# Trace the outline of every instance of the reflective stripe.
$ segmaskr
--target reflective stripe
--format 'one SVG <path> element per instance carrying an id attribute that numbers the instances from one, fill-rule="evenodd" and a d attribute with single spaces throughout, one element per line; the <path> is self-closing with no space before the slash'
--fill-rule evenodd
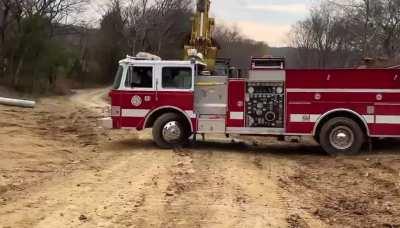
<path id="1" fill-rule="evenodd" d="M 371 124 L 375 123 L 375 116 L 373 115 L 363 115 L 362 117 L 364 118 L 367 124 Z"/>
<path id="2" fill-rule="evenodd" d="M 147 109 L 122 109 L 122 113 L 121 116 L 124 117 L 146 117 L 146 115 L 151 111 Z M 196 118 L 196 114 L 192 111 L 185 111 L 189 117 L 190 118 Z"/>
<path id="3" fill-rule="evenodd" d="M 112 106 L 111 109 L 111 116 L 113 117 L 117 117 L 121 116 L 121 107 L 119 106 Z"/>
<path id="4" fill-rule="evenodd" d="M 193 111 L 189 110 L 187 111 L 185 111 L 189 117 L 189 118 L 194 119 L 192 118 L 196 118 L 196 115 Z"/>
<path id="5" fill-rule="evenodd" d="M 202 106 L 202 107 L 215 108 L 225 108 L 228 106 L 225 104 L 205 104 L 203 105 Z"/>
<path id="6" fill-rule="evenodd" d="M 288 87 L 287 92 L 292 93 L 317 93 L 315 92 L 324 93 L 400 93 L 400 89 L 328 89 L 318 88 L 314 89 L 300 88 L 289 88 Z"/>
<path id="7" fill-rule="evenodd" d="M 365 119 L 366 123 L 371 124 L 375 123 L 378 124 L 400 124 L 400 115 L 363 115 L 362 117 Z M 307 123 L 315 123 L 323 115 L 319 114 L 290 114 L 290 122 Z M 144 118 L 151 111 L 147 109 L 121 109 L 121 117 L 134 117 L 138 118 L 140 117 Z M 230 112 L 230 119 L 235 120 L 244 120 L 244 112 Z M 185 111 L 190 118 L 196 118 L 196 114 L 192 111 Z"/>
<path id="8" fill-rule="evenodd" d="M 362 115 L 362 116 L 367 124 L 375 124 L 373 123 L 380 124 L 400 124 L 400 115 L 396 116 L 392 115 L 393 116 L 385 115 Z M 318 121 L 318 119 L 323 115 L 319 114 L 291 114 L 290 117 L 290 122 L 305 123 L 314 123 Z"/>
<path id="9" fill-rule="evenodd" d="M 151 111 L 147 109 L 122 109 L 121 116 L 124 117 L 136 117 L 136 118 L 140 117 L 144 117 Z"/>
<path id="10" fill-rule="evenodd" d="M 379 124 L 400 124 L 400 114 L 399 116 L 389 115 L 377 115 L 376 118 L 376 123 Z"/>
<path id="11" fill-rule="evenodd" d="M 291 114 L 290 117 L 290 122 L 310 123 L 315 123 L 320 118 L 321 114 Z"/>
<path id="12" fill-rule="evenodd" d="M 242 112 L 230 112 L 230 119 L 235 120 L 243 120 L 244 118 L 244 113 Z"/>

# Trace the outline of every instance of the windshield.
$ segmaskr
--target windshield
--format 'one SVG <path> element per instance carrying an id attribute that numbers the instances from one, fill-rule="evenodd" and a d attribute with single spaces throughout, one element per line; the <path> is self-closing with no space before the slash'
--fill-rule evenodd
<path id="1" fill-rule="evenodd" d="M 120 65 L 116 74 L 113 86 L 113 89 L 119 89 L 121 83 L 123 72 L 123 67 L 121 66 Z"/>

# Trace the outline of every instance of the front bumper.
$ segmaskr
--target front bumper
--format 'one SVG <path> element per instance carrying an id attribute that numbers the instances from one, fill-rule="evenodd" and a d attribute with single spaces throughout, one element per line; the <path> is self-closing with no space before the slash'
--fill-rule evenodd
<path id="1" fill-rule="evenodd" d="M 99 124 L 99 126 L 100 126 L 106 129 L 113 129 L 113 122 L 112 118 L 108 117 L 109 118 L 103 118 L 98 120 Z"/>

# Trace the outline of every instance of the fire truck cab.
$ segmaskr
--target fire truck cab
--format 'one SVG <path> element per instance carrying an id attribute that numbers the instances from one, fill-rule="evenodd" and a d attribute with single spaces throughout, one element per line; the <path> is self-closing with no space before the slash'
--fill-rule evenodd
<path id="1" fill-rule="evenodd" d="M 204 64 L 196 60 L 186 61 L 166 61 L 156 58 L 138 58 L 128 57 L 120 61 L 114 85 L 109 94 L 111 98 L 111 117 L 102 120 L 105 127 L 116 129 L 132 129 L 141 130 L 152 127 L 153 139 L 160 148 L 169 148 L 185 145 L 191 136 L 198 134 L 219 133 L 223 134 L 293 136 L 312 136 L 329 154 L 354 154 L 359 152 L 363 144 L 372 137 L 400 137 L 400 71 L 393 69 L 344 69 L 322 70 L 286 70 L 284 58 L 253 58 L 248 78 L 244 79 L 232 79 L 225 76 L 208 76 L 203 72 Z"/>

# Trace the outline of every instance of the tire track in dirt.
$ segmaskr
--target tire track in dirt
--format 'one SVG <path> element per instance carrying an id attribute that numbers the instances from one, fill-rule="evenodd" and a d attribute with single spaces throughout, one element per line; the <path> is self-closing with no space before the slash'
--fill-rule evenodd
<path id="1" fill-rule="evenodd" d="M 213 149 L 212 143 L 206 143 L 189 150 L 176 150 L 175 153 L 178 158 L 178 166 L 173 171 L 166 198 L 165 217 L 161 227 L 285 227 L 289 225 L 287 221 L 289 210 L 284 198 L 281 194 L 281 189 L 276 178 L 271 178 L 271 168 L 274 173 L 281 164 L 270 165 L 271 162 L 253 155 L 240 152 L 240 145 L 219 144 L 218 150 Z M 255 166 L 254 159 L 258 160 Z M 233 148 L 228 150 L 225 148 Z"/>
<path id="2" fill-rule="evenodd" d="M 199 227 L 206 224 L 204 219 L 208 217 L 208 213 L 210 213 L 207 208 L 201 201 L 201 193 L 204 188 L 205 180 L 201 170 L 198 169 L 198 159 L 194 160 L 194 152 L 189 149 L 176 148 L 174 151 L 174 155 L 176 162 L 169 171 L 171 178 L 165 193 L 165 201 L 166 203 L 163 208 L 164 216 L 159 227 Z M 206 171 L 207 167 L 201 167 Z"/>
<path id="3" fill-rule="evenodd" d="M 145 227 L 155 225 L 163 227 L 197 227 L 201 226 L 214 227 L 285 227 L 291 224 L 288 219 L 293 217 L 289 210 L 294 211 L 286 201 L 288 199 L 281 195 L 282 190 L 279 186 L 279 171 L 282 166 L 290 168 L 291 164 L 280 164 L 276 158 L 255 156 L 239 152 L 250 148 L 233 148 L 238 145 L 223 144 L 222 146 L 217 143 L 217 149 L 214 144 L 209 145 L 212 149 L 205 149 L 201 146 L 193 149 L 181 149 L 175 150 L 173 162 L 169 166 L 167 173 L 168 177 L 164 176 L 159 179 L 161 188 L 157 190 L 147 189 L 153 195 L 159 195 L 164 188 L 164 197 L 160 199 L 158 207 L 146 202 L 141 209 L 148 208 L 138 212 L 137 216 L 142 217 L 134 224 Z M 98 100 L 100 93 L 94 90 L 86 100 Z M 163 219 L 145 217 L 149 215 L 148 210 L 153 211 L 155 215 L 160 215 Z M 147 140 L 151 136 L 146 132 L 138 135 L 141 140 Z M 303 210 L 295 212 L 301 214 Z M 273 178 L 272 173 L 277 173 Z M 310 217 L 305 215 L 301 217 Z"/>
<path id="4" fill-rule="evenodd" d="M 131 154 L 125 151 L 123 156 L 113 159 L 111 164 L 98 171 L 89 170 L 73 174 L 69 177 L 57 180 L 48 185 L 38 187 L 38 193 L 29 193 L 24 199 L 18 200 L 1 208 L 0 213 L 0 219 L 3 226 L 33 227 L 77 227 L 83 225 L 90 227 L 129 226 L 135 224 L 135 219 L 131 216 L 126 216 L 134 214 L 149 201 L 158 196 L 149 195 L 149 188 L 155 187 L 154 180 L 167 171 L 167 167 L 170 162 L 171 157 L 167 152 L 162 157 L 158 152 L 159 163 L 154 163 L 150 166 L 156 154 L 143 150 Z M 82 214 L 85 218 L 83 222 L 79 218 Z"/>
<path id="5" fill-rule="evenodd" d="M 54 97 L 52 98 L 42 98 L 34 109 L 25 109 L 16 107 L 4 106 L 0 106 L 0 115 L 2 119 L 0 123 L 3 126 L 3 122 L 7 122 L 7 127 L 0 128 L 0 154 L 2 158 L 0 165 L 2 168 L 0 175 L 1 198 L 6 202 L 18 197 L 20 195 L 16 193 L 47 181 L 57 176 L 63 176 L 79 168 L 85 168 L 87 161 L 98 156 L 95 149 L 96 142 L 108 135 L 100 130 L 94 130 L 96 124 L 93 124 L 94 114 L 87 110 L 80 108 L 77 104 L 71 103 L 66 97 Z M 78 116 L 76 122 L 71 119 L 70 115 Z"/>
<path id="6" fill-rule="evenodd" d="M 87 100 L 87 96 L 81 96 L 81 92 L 73 98 L 72 103 L 65 99 L 45 99 L 38 109 L 31 113 L 21 114 L 38 119 L 37 124 L 32 121 L 31 129 L 39 135 L 46 137 L 47 141 L 37 144 L 47 150 L 58 147 L 63 156 L 69 156 L 76 167 L 72 173 L 52 175 L 52 178 L 42 179 L 42 184 L 19 190 L 23 195 L 15 193 L 13 199 L 1 197 L 0 216 L 1 226 L 30 227 L 34 226 L 41 227 L 89 226 L 87 227 L 108 226 L 102 216 L 111 214 L 114 219 L 111 224 L 123 225 L 131 222 L 131 217 L 124 217 L 124 215 L 134 211 L 146 204 L 152 196 L 148 197 L 144 189 L 151 185 L 161 172 L 159 171 L 170 164 L 170 154 L 157 151 L 149 151 L 144 148 L 151 146 L 145 141 L 135 141 L 135 135 L 127 132 L 115 132 L 111 134 L 112 141 L 108 142 L 108 135 L 99 135 L 92 132 L 96 127 L 96 119 L 99 115 L 79 106 L 81 99 Z M 99 90 L 88 96 L 98 96 L 104 94 L 104 90 Z M 89 156 L 90 161 L 81 162 L 81 159 L 88 159 L 87 152 L 97 152 Z M 63 113 L 59 106 L 63 103 L 68 112 Z M 45 170 L 42 166 L 41 169 L 35 168 L 35 172 L 40 173 Z M 162 179 L 168 180 L 168 176 L 161 176 Z M 69 148 L 64 146 L 71 140 Z M 50 144 L 56 139 L 57 145 Z M 88 151 L 87 145 L 94 149 Z M 93 104 L 100 108 L 102 104 Z M 158 156 L 158 163 L 153 161 Z M 47 111 L 40 111 L 45 107 Z M 79 149 L 74 147 L 78 143 Z M 46 166 L 51 164 L 46 161 Z M 26 155 L 22 152 L 20 156 Z"/>
<path id="7" fill-rule="evenodd" d="M 235 210 L 231 211 L 232 215 L 232 227 L 287 227 L 286 219 L 287 213 L 287 208 L 280 194 L 280 190 L 275 181 L 270 175 L 270 169 L 274 169 L 272 161 L 265 163 L 262 158 L 257 162 L 258 158 L 253 153 L 243 153 L 236 150 L 225 151 L 226 155 L 218 161 L 220 170 L 226 178 L 225 189 L 233 189 L 234 194 L 227 197 L 232 198 Z M 257 161 L 255 165 L 253 161 Z M 229 195 L 229 192 L 224 193 Z"/>
<path id="8" fill-rule="evenodd" d="M 12 199 L 5 202 L 0 197 L 0 226 L 23 227 L 151 227 L 234 227 L 306 227 L 323 227 L 313 221 L 307 210 L 301 208 L 301 202 L 294 195 L 298 194 L 286 190 L 287 185 L 281 187 L 282 179 L 287 180 L 286 176 L 293 176 L 297 164 L 296 160 L 280 154 L 287 151 L 298 151 L 304 149 L 295 147 L 291 149 L 281 145 L 254 148 L 241 143 L 232 143 L 211 137 L 209 142 L 199 142 L 190 149 L 160 150 L 153 145 L 149 131 L 139 132 L 121 130 L 109 131 L 100 130 L 96 125 L 96 118 L 101 117 L 104 104 L 105 89 L 99 90 L 79 91 L 70 99 L 59 98 L 45 100 L 44 108 L 33 112 L 35 121 L 27 127 L 37 138 L 31 138 L 38 152 L 51 150 L 41 156 L 49 159 L 43 161 L 34 156 L 26 158 L 22 151 L 18 151 L 9 158 L 13 161 L 20 157 L 36 164 L 36 171 L 57 171 L 50 178 L 43 180 L 40 184 L 15 192 Z M 23 113 L 21 118 L 31 118 L 30 113 Z M 11 129 L 20 130 L 21 126 L 10 126 Z M 32 167 L 22 167 L 28 170 Z"/>
<path id="9" fill-rule="evenodd" d="M 293 174 L 287 180 L 283 180 L 291 193 L 298 191 L 303 193 L 297 196 L 297 202 L 303 202 L 303 208 L 315 217 L 329 225 L 339 227 L 396 227 L 400 226 L 399 214 L 400 210 L 400 197 L 399 173 L 393 171 L 400 166 L 397 155 L 387 154 L 380 155 L 374 154 L 347 157 L 331 158 L 315 158 L 301 161 Z"/>

